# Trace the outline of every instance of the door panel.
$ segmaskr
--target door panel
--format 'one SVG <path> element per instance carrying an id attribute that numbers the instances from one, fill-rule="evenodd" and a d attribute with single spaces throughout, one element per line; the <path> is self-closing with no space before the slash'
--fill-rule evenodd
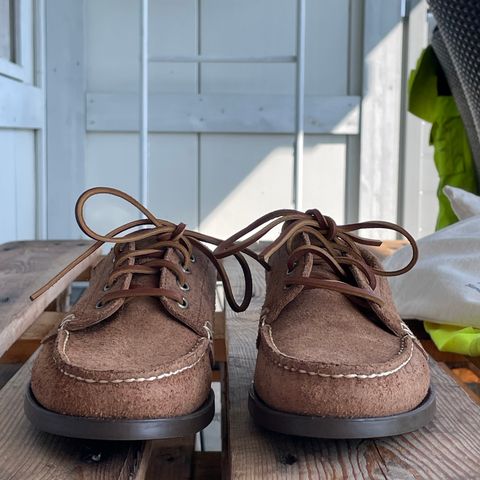
<path id="1" fill-rule="evenodd" d="M 197 155 L 197 136 L 193 134 L 150 134 L 150 165 L 151 173 L 149 179 L 150 202 L 149 207 L 158 217 L 195 226 L 197 222 L 198 188 Z M 87 135 L 85 173 L 87 187 L 106 185 L 122 189 L 135 196 L 139 196 L 139 161 L 138 134 L 91 133 Z M 96 201 L 98 213 L 93 213 L 89 220 L 96 229 L 105 232 L 138 216 L 138 212 L 128 210 L 124 212 L 120 209 L 110 210 L 110 200 L 103 197 Z"/>
<path id="2" fill-rule="evenodd" d="M 0 181 L 0 200 L 1 204 L 0 215 L 0 243 L 20 239 L 35 239 L 36 213 L 35 207 L 36 197 L 35 160 L 35 146 L 34 133 L 30 131 L 0 129 L 0 166 L 1 170 Z"/>
<path id="3" fill-rule="evenodd" d="M 213 133 L 167 135 L 159 133 L 150 134 L 150 206 L 159 216 L 186 221 L 191 226 L 221 237 L 268 210 L 292 206 L 293 165 L 293 135 L 275 134 L 219 134 Z M 252 2 L 225 0 L 156 0 L 149 3 L 149 55 L 193 55 L 200 53 L 208 55 L 251 56 L 294 55 L 296 42 L 296 2 L 292 0 L 263 0 Z M 137 3 L 126 0 L 86 0 L 86 25 L 87 89 L 88 93 L 133 93 L 138 87 L 139 12 Z M 295 66 L 291 64 L 194 64 L 150 63 L 149 88 L 151 93 L 266 94 L 294 95 Z M 349 0 L 307 1 L 306 60 L 306 95 L 347 95 L 349 55 Z M 342 135 L 308 135 L 306 139 L 304 201 L 306 206 L 318 206 L 342 222 L 345 208 L 346 137 Z M 138 193 L 138 145 L 135 134 L 94 132 L 90 124 L 87 136 L 87 184 L 125 185 L 131 193 Z M 180 196 L 164 178 L 181 178 L 184 185 Z M 342 39 L 332 48 L 330 38 Z M 116 168 L 115 174 L 107 175 L 110 168 Z M 109 25 L 105 29 L 105 19 L 108 15 Z"/>
<path id="4" fill-rule="evenodd" d="M 11 16 L 8 25 L 4 22 L 0 22 L 0 81 L 3 95 L 0 95 L 0 201 L 2 207 L 0 211 L 0 243 L 20 239 L 32 239 L 36 237 L 37 221 L 36 203 L 37 199 L 37 142 L 36 137 L 38 129 L 42 127 L 44 114 L 43 91 L 34 86 L 36 82 L 34 64 L 34 60 L 37 53 L 34 48 L 34 29 L 34 25 L 40 18 L 35 15 L 33 0 L 6 1 L 2 0 L 0 4 L 0 16 L 7 13 Z M 5 49 L 7 36 L 11 45 Z M 38 49 L 43 48 L 39 42 Z"/>

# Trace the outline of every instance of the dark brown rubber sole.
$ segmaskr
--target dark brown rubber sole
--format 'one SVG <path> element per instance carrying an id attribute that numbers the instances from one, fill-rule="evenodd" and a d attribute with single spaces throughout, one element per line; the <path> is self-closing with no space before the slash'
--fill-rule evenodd
<path id="1" fill-rule="evenodd" d="M 212 421 L 215 411 L 214 394 L 212 390 L 204 404 L 196 411 L 187 415 L 167 418 L 147 419 L 102 419 L 98 418 L 63 415 L 44 408 L 35 398 L 29 385 L 24 398 L 24 410 L 27 418 L 35 427 L 42 431 L 61 436 L 97 440 L 123 440 L 127 441 L 173 438 L 191 435 L 205 428 Z"/>
<path id="2" fill-rule="evenodd" d="M 249 411 L 255 423 L 264 428 L 272 431 L 289 435 L 320 438 L 339 439 L 354 439 L 386 437 L 403 434 L 416 430 L 427 424 L 433 419 L 436 408 L 435 393 L 431 388 L 422 403 L 413 410 L 395 415 L 382 417 L 348 418 L 311 416 L 287 413 L 273 409 L 264 403 L 256 393 L 253 386 L 250 390 L 248 403 Z"/>

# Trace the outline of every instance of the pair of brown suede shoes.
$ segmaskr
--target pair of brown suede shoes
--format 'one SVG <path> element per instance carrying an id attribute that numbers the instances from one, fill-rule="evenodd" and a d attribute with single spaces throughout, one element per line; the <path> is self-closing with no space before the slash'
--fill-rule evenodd
<path id="1" fill-rule="evenodd" d="M 435 409 L 426 353 L 396 312 L 385 276 L 407 272 L 416 261 L 417 251 L 413 238 L 400 227 L 380 221 L 340 226 L 317 210 L 306 211 L 280 210 L 263 217 L 225 241 L 187 230 L 185 225 L 160 220 L 129 195 L 111 188 L 97 188 L 86 191 L 77 201 L 76 214 L 80 228 L 97 243 L 31 297 L 36 299 L 66 272 L 108 241 L 116 245 L 93 270 L 89 288 L 52 334 L 46 338 L 33 367 L 30 386 L 25 397 L 25 414 L 37 428 L 55 434 L 83 438 L 121 440 L 177 437 L 194 433 L 206 427 L 214 415 L 214 397 L 211 389 L 212 345 L 212 321 L 215 309 L 215 286 L 218 275 L 223 282 L 227 301 L 236 312 L 247 309 L 253 292 L 251 274 L 245 254 L 260 262 L 267 271 L 266 297 L 259 323 L 258 354 L 254 383 L 249 395 L 249 409 L 255 421 L 264 428 L 289 434 L 328 438 L 363 438 L 401 434 L 418 428 L 431 420 Z M 84 203 L 96 194 L 109 194 L 122 198 L 137 207 L 147 217 L 124 225 L 103 236 L 93 232 L 83 220 Z M 385 272 L 364 246 L 381 244 L 355 235 L 351 232 L 366 228 L 388 228 L 406 235 L 413 248 L 412 262 L 399 272 Z M 241 304 L 237 304 L 220 258 L 235 255 L 245 275 L 245 294 Z M 278 225 L 282 225 L 280 236 L 258 255 L 247 248 Z M 217 246 L 214 253 L 205 244 Z"/>

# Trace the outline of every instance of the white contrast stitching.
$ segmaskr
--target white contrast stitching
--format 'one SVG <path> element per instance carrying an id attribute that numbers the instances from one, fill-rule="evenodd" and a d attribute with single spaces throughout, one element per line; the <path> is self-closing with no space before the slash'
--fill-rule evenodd
<path id="1" fill-rule="evenodd" d="M 416 339 L 416 337 L 412 331 L 408 326 L 402 319 L 401 322 L 401 327 L 404 332 L 413 339 Z"/>
<path id="2" fill-rule="evenodd" d="M 69 339 L 70 332 L 68 330 L 64 330 L 65 332 L 65 340 L 64 340 L 62 349 L 63 353 L 68 361 L 70 362 L 70 360 L 66 352 L 66 346 Z"/>
<path id="3" fill-rule="evenodd" d="M 125 379 L 99 380 L 77 376 L 70 373 L 59 367 L 58 368 L 61 373 L 73 379 L 87 383 L 111 384 L 149 382 L 166 378 L 179 374 L 197 365 L 204 357 L 207 351 L 207 348 L 196 361 L 179 369 L 172 371 L 149 377 L 134 377 Z M 70 332 L 64 328 L 66 323 L 73 320 L 74 316 L 72 315 L 73 318 L 68 319 L 69 315 L 61 322 L 59 329 L 65 332 L 66 336 L 63 345 L 62 351 L 68 361 L 70 361 L 68 356 L 66 353 L 66 346 L 69 338 Z M 213 338 L 213 335 L 209 327 L 210 323 L 207 321 L 203 327 L 206 329 L 209 336 L 208 340 L 211 342 L 210 334 Z M 186 355 L 191 354 L 197 347 L 201 341 L 199 338 L 192 348 Z"/>
<path id="4" fill-rule="evenodd" d="M 207 333 L 208 339 L 211 342 L 213 339 L 213 335 L 212 326 L 210 322 L 208 320 L 203 326 Z"/>
<path id="5" fill-rule="evenodd" d="M 288 366 L 279 362 L 272 362 L 276 365 L 288 371 L 314 376 L 318 376 L 324 378 L 343 378 L 350 379 L 354 378 L 361 379 L 369 379 L 388 376 L 397 372 L 407 365 L 410 361 L 413 355 L 413 343 L 412 341 L 408 358 L 398 366 L 391 370 L 368 374 L 351 373 L 347 374 L 331 374 L 309 371 Z M 280 351 L 276 345 L 273 339 L 271 327 L 269 325 L 269 335 L 272 343 L 277 353 L 287 358 L 298 360 L 295 357 L 289 356 Z M 405 350 L 405 340 L 410 335 L 406 335 L 401 338 L 401 347 L 397 355 L 399 355 Z"/>
<path id="6" fill-rule="evenodd" d="M 82 381 L 86 383 L 112 384 L 127 383 L 134 383 L 149 382 L 166 378 L 176 375 L 194 367 L 202 360 L 207 350 L 205 350 L 199 358 L 195 362 L 191 364 L 174 371 L 166 372 L 159 375 L 148 377 L 142 377 L 136 378 L 136 377 L 124 379 L 103 380 L 99 380 L 77 376 L 67 372 L 63 369 L 59 369 L 61 373 L 67 376 L 76 380 Z"/>

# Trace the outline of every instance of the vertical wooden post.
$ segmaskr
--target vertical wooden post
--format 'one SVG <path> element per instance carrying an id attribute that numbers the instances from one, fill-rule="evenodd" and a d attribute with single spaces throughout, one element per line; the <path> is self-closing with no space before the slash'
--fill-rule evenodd
<path id="1" fill-rule="evenodd" d="M 360 169 L 359 214 L 360 220 L 379 219 L 396 222 L 397 218 L 397 202 L 399 159 L 399 140 L 401 109 L 402 63 L 402 33 L 401 0 L 365 0 L 364 40 L 363 95 L 361 114 L 361 150 Z"/>
<path id="2" fill-rule="evenodd" d="M 46 76 L 47 144 L 48 161 L 47 166 L 47 184 L 48 234 L 49 238 L 79 238 L 78 228 L 72 214 L 76 199 L 84 188 L 85 183 L 84 170 L 85 148 L 85 109 L 86 71 L 84 57 L 84 0 L 47 0 L 46 5 Z"/>
<path id="3" fill-rule="evenodd" d="M 149 127 L 148 122 L 148 105 L 149 89 L 148 85 L 149 59 L 148 36 L 149 38 L 148 23 L 149 0 L 140 0 L 140 63 L 139 86 L 139 105 L 140 109 L 139 114 L 140 121 L 139 128 L 139 149 L 140 165 L 140 199 L 143 205 L 148 206 L 148 165 L 149 159 L 148 136 Z"/>
<path id="4" fill-rule="evenodd" d="M 296 28 L 297 32 L 296 49 L 296 75 L 295 108 L 295 136 L 294 159 L 294 205 L 297 210 L 302 210 L 303 184 L 303 165 L 304 143 L 304 110 L 305 88 L 305 38 L 306 16 L 305 11 L 306 9 L 305 0 L 297 0 L 297 24 Z"/>
<path id="5" fill-rule="evenodd" d="M 39 239 L 47 239 L 47 153 L 46 144 L 47 140 L 46 131 L 46 43 L 45 16 L 45 0 L 35 0 L 34 5 L 35 45 L 35 84 L 42 90 L 43 98 L 43 111 L 42 113 L 43 123 L 42 127 L 35 132 L 37 178 L 36 185 L 36 201 L 37 205 L 36 218 L 36 237 Z"/>

